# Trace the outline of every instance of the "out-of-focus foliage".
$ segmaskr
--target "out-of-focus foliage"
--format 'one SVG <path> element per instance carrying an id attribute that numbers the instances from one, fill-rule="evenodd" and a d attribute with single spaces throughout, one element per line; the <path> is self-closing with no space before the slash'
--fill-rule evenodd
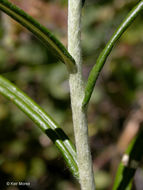
<path id="1" fill-rule="evenodd" d="M 124 128 L 128 127 L 127 122 L 131 120 L 132 113 L 141 112 L 142 114 L 143 100 L 143 34 L 142 14 L 136 19 L 134 23 L 126 32 L 113 50 L 100 76 L 91 101 L 88 112 L 90 142 L 92 150 L 96 183 L 98 190 L 110 189 L 120 157 L 126 146 L 121 147 L 121 144 L 127 144 L 133 131 L 129 130 L 128 134 L 120 139 L 120 135 L 124 133 Z M 64 130 L 70 137 L 74 141 L 72 125 L 68 81 L 68 74 L 65 67 L 62 63 L 58 63 L 45 47 L 26 30 L 5 15 L 0 12 L 0 73 L 15 83 L 38 103 L 59 122 Z M 62 190 L 78 190 L 79 188 L 76 182 L 65 165 L 58 151 L 46 136 L 41 133 L 28 118 L 11 103 L 0 95 L 0 181 L 1 189 L 11 190 L 11 188 L 18 190 L 22 188 L 17 186 L 6 186 L 6 181 L 20 181 L 31 182 L 31 186 L 25 186 L 25 188 L 35 190 Z M 82 21 L 83 27 L 82 37 L 84 66 L 83 73 L 86 81 L 90 69 L 96 61 L 98 55 L 121 21 L 128 12 L 137 1 L 131 0 L 123 1 L 125 0 L 87 0 L 83 9 L 83 17 Z M 31 0 L 27 1 L 11 0 L 53 31 L 66 46 L 67 42 L 67 1 L 63 0 L 51 0 Z M 142 172 L 137 172 L 134 183 L 134 189 L 138 190 L 143 189 L 143 185 L 141 180 Z"/>

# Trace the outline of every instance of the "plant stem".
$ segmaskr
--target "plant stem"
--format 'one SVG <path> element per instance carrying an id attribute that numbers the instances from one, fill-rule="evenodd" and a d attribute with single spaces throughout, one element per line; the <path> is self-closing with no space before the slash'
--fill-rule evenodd
<path id="1" fill-rule="evenodd" d="M 74 129 L 76 146 L 77 152 L 77 156 L 79 171 L 79 180 L 81 185 L 81 189 L 84 190 L 95 190 L 94 176 L 93 173 L 91 155 L 88 140 L 88 128 L 86 114 L 86 110 L 82 110 L 82 103 L 84 96 L 84 88 L 82 76 L 82 66 L 81 45 L 80 28 L 81 22 L 81 18 L 82 0 L 69 0 L 68 13 L 68 49 L 71 54 L 75 60 L 77 65 L 77 72 L 75 73 L 71 73 L 69 77 L 69 81 L 71 94 L 71 101 L 73 120 Z"/>

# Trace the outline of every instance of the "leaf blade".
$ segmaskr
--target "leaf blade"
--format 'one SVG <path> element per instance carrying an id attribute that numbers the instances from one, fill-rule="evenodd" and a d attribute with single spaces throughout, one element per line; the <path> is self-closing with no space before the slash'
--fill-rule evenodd
<path id="1" fill-rule="evenodd" d="M 68 69 L 70 73 L 76 72 L 76 66 L 75 61 L 61 42 L 45 27 L 39 23 L 29 15 L 26 13 L 24 11 L 8 1 L 9 0 L 0 0 L 0 10 L 6 13 L 7 14 L 19 23 L 25 27 L 30 31 L 47 46 L 51 48 L 55 53 L 56 56 L 60 58 L 60 60 L 66 64 Z"/>
<path id="2" fill-rule="evenodd" d="M 103 50 L 100 54 L 97 60 L 96 64 L 95 64 L 90 72 L 87 83 L 85 89 L 85 94 L 84 99 L 82 104 L 84 109 L 88 104 L 95 86 L 96 82 L 101 71 L 108 57 L 111 52 L 112 49 L 117 41 L 131 24 L 141 11 L 143 8 L 143 0 L 141 0 L 130 12 L 117 29 L 114 33 L 109 41 Z"/>
<path id="3" fill-rule="evenodd" d="M 143 142 L 143 130 L 142 126 L 141 126 L 139 131 L 136 137 L 132 140 L 127 149 L 125 154 L 129 159 L 127 164 L 126 165 L 121 161 L 118 168 L 116 176 L 113 187 L 113 190 L 120 190 L 124 189 L 126 190 L 130 190 L 132 186 L 132 180 L 134 176 L 136 170 L 140 161 L 141 161 L 143 154 L 143 148 L 142 150 Z"/>
<path id="4" fill-rule="evenodd" d="M 61 152 L 65 160 L 71 171 L 76 178 L 78 178 L 78 169 L 75 148 L 69 139 L 66 135 L 54 120 L 38 105 L 29 97 L 13 84 L 5 78 L 0 75 L 0 93 L 8 99 L 12 101 L 18 107 L 38 126 L 45 134 L 49 136 L 49 137 Z"/>

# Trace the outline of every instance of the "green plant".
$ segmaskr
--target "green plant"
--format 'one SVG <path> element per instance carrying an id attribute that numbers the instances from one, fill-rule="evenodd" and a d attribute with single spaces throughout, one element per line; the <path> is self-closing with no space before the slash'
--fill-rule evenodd
<path id="1" fill-rule="evenodd" d="M 90 73 L 86 86 L 85 88 L 82 76 L 82 66 L 81 43 L 80 35 L 81 31 L 81 20 L 82 0 L 70 0 L 68 11 L 69 15 L 68 20 L 68 52 L 59 40 L 52 35 L 47 29 L 36 21 L 30 16 L 20 9 L 6 0 L 0 0 L 0 9 L 13 18 L 29 30 L 47 46 L 50 47 L 55 54 L 67 67 L 69 74 L 69 79 L 71 94 L 71 100 L 75 137 L 76 151 L 74 146 L 66 135 L 54 120 L 46 113 L 39 106 L 17 87 L 2 76 L 0 76 L 0 92 L 6 97 L 14 103 L 40 127 L 56 145 L 62 154 L 68 166 L 75 177 L 80 181 L 81 187 L 84 190 L 91 190 L 95 189 L 90 150 L 88 142 L 88 131 L 86 113 L 87 115 L 87 107 L 97 79 L 103 67 L 105 62 L 113 47 L 117 41 L 137 16 L 143 10 L 143 1 L 141 0 L 130 12 L 113 35 L 100 55 Z M 132 173 L 132 166 L 128 165 L 128 168 L 122 164 L 122 169 L 119 169 L 115 183 L 114 189 L 126 189 L 131 187 L 130 182 L 124 183 L 125 177 L 122 177 L 125 172 L 129 168 L 126 175 L 131 174 L 130 180 L 132 179 L 134 172 Z M 131 161 L 137 159 L 131 156 L 138 154 L 137 161 L 141 160 L 142 151 L 139 149 L 139 154 L 135 153 L 138 142 L 142 143 L 139 139 L 141 138 L 140 133 L 129 147 L 128 152 Z M 133 168 L 134 171 L 137 168 Z"/>

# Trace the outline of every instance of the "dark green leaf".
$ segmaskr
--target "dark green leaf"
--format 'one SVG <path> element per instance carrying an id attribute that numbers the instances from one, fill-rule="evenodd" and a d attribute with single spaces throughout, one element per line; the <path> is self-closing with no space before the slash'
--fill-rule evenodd
<path id="1" fill-rule="evenodd" d="M 53 50 L 54 54 L 60 58 L 60 60 L 66 64 L 69 71 L 70 72 L 76 72 L 76 67 L 74 59 L 72 57 L 61 42 L 50 32 L 49 33 L 48 29 L 40 24 L 30 16 L 22 10 L 11 3 L 7 0 L 0 0 L 0 10 L 1 10 L 10 16 L 15 20 L 32 32 L 35 36 L 43 42 L 46 46 L 50 47 L 51 50 Z"/>

